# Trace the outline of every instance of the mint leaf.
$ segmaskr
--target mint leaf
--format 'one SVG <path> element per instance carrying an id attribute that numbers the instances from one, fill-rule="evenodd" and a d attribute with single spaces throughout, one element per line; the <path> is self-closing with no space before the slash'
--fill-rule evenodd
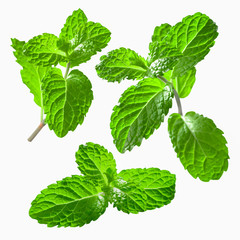
<path id="1" fill-rule="evenodd" d="M 41 85 L 41 81 L 49 69 L 49 67 L 47 67 L 37 66 L 28 62 L 27 58 L 23 53 L 23 47 L 25 43 L 24 41 L 19 41 L 18 39 L 14 38 L 15 39 L 10 39 L 12 40 L 12 44 L 11 46 L 15 49 L 14 54 L 16 58 L 16 62 L 20 64 L 21 65 L 23 69 L 20 71 L 23 83 L 30 89 L 30 91 L 34 96 L 34 101 L 38 106 L 42 107 L 42 100 Z"/>
<path id="2" fill-rule="evenodd" d="M 132 86 L 125 91 L 119 101 L 119 105 L 114 107 L 113 112 L 111 117 L 111 121 L 110 126 L 112 130 L 112 135 L 114 139 L 114 142 L 119 152 L 123 153 L 127 150 L 131 151 L 135 145 L 140 146 L 143 138 L 149 138 L 153 134 L 154 130 L 159 128 L 162 121 L 164 121 L 164 116 L 168 114 L 169 109 L 172 107 L 172 103 L 173 93 L 171 86 L 162 82 L 158 79 L 154 78 L 148 78 L 139 82 L 136 86 Z"/>
<path id="3" fill-rule="evenodd" d="M 222 176 L 223 172 L 227 170 L 228 166 L 228 150 L 226 146 L 226 140 L 222 134 L 224 133 L 219 129 L 216 126 L 212 120 L 194 112 L 189 112 L 183 117 L 176 113 L 172 114 L 169 118 L 168 123 L 168 129 L 171 140 L 174 148 L 177 155 L 184 167 L 195 178 L 199 177 L 200 180 L 205 181 L 215 180 L 220 178 Z"/>
<path id="4" fill-rule="evenodd" d="M 85 145 L 80 145 L 79 149 L 76 153 L 76 158 L 79 165 L 79 169 L 84 176 L 75 176 L 69 177 L 49 186 L 40 193 L 32 203 L 29 213 L 32 218 L 36 219 L 41 223 L 47 224 L 50 227 L 57 226 L 72 227 L 81 226 L 99 218 L 100 215 L 104 213 L 108 203 L 113 203 L 113 206 L 126 213 L 137 213 L 152 209 L 161 207 L 169 203 L 173 199 L 175 191 L 175 175 L 165 170 L 160 170 L 156 168 L 142 169 L 132 169 L 124 170 L 117 174 L 115 161 L 111 153 L 102 146 L 90 142 Z"/>
<path id="5" fill-rule="evenodd" d="M 24 46 L 24 54 L 28 57 L 28 61 L 31 63 L 38 65 L 45 66 L 56 65 L 60 62 L 67 62 L 66 53 L 58 49 L 57 45 L 58 39 L 55 35 L 46 33 L 41 34 L 43 35 L 39 35 L 29 40 Z"/>
<path id="6" fill-rule="evenodd" d="M 75 38 L 76 34 L 77 36 L 79 32 L 79 30 L 86 22 L 87 24 L 87 18 L 84 12 L 80 9 L 73 11 L 72 15 L 71 15 L 67 18 L 66 22 L 61 30 L 61 32 L 59 36 L 60 39 L 65 39 L 63 40 L 71 42 L 70 41 Z"/>
<path id="7" fill-rule="evenodd" d="M 85 145 L 80 145 L 78 150 L 76 153 L 76 162 L 78 165 L 78 167 L 82 174 L 83 174 L 94 181 L 95 183 L 104 185 L 108 185 L 108 179 L 112 178 L 113 176 L 117 174 L 116 171 L 116 163 L 113 157 L 112 153 L 108 152 L 105 148 L 97 144 L 94 144 L 90 142 Z M 111 176 L 108 174 L 110 170 L 108 169 L 111 169 Z"/>
<path id="8" fill-rule="evenodd" d="M 123 179 L 117 179 L 119 180 L 115 180 L 112 184 L 114 188 L 113 189 L 113 207 L 116 207 L 117 209 L 122 211 L 126 213 L 131 213 L 136 214 L 140 212 L 143 212 L 147 210 L 146 207 L 147 196 L 144 190 L 144 189 L 138 187 L 133 183 L 128 183 L 122 180 Z"/>
<path id="9" fill-rule="evenodd" d="M 59 227 L 65 227 L 69 226 L 73 227 L 82 226 L 96 220 L 104 213 L 108 203 L 101 189 L 97 187 L 90 181 L 86 179 L 82 176 L 71 176 L 59 181 L 55 184 L 52 184 L 42 191 L 41 192 L 32 203 L 29 214 L 33 219 L 37 219 L 39 223 L 43 224 L 47 224 L 48 227 L 58 226 Z"/>
<path id="10" fill-rule="evenodd" d="M 110 82 L 115 82 L 115 81 L 119 82 L 126 78 L 127 79 L 137 80 L 141 79 L 145 77 L 148 69 L 146 60 L 134 51 L 130 49 L 122 48 L 121 48 L 108 52 L 108 54 L 103 56 L 100 58 L 101 62 L 96 66 L 96 69 L 98 76 L 109 81 Z"/>
<path id="11" fill-rule="evenodd" d="M 184 98 L 187 97 L 190 93 L 194 84 L 196 79 L 195 74 L 196 76 L 196 70 L 193 66 L 193 68 L 189 70 L 183 75 L 179 77 L 179 76 L 172 79 L 172 71 L 170 71 L 164 74 L 164 77 L 168 79 L 169 81 L 173 83 L 173 85 L 177 92 L 180 98 Z"/>
<path id="12" fill-rule="evenodd" d="M 128 182 L 132 182 L 138 186 L 144 189 L 147 196 L 146 205 L 146 209 L 149 210 L 162 207 L 163 206 L 169 204 L 174 197 L 175 193 L 175 183 L 176 179 L 175 175 L 170 173 L 170 172 L 165 170 L 161 170 L 157 168 L 152 168 L 144 169 L 138 168 L 136 169 L 129 169 L 121 171 L 118 175 L 120 177 L 124 180 Z"/>
<path id="13" fill-rule="evenodd" d="M 185 17 L 182 21 L 173 26 L 164 41 L 171 46 L 179 49 L 183 56 L 176 65 L 173 70 L 173 75 L 172 73 L 173 78 L 184 75 L 187 71 L 193 67 L 199 62 L 204 59 L 204 58 L 208 53 L 215 42 L 214 41 L 218 35 L 217 30 L 217 26 L 209 17 L 204 14 L 200 13 L 196 13 L 196 14 Z"/>
<path id="14" fill-rule="evenodd" d="M 45 114 L 47 114 L 45 122 L 48 123 L 50 130 L 54 130 L 55 134 L 59 137 L 63 137 L 70 131 L 74 131 L 78 124 L 82 124 L 85 116 L 91 104 L 93 97 L 91 82 L 88 79 L 83 73 L 78 70 L 72 70 L 68 76 L 66 80 L 63 78 L 61 70 L 57 68 L 52 68 L 45 77 L 42 81 L 43 102 Z"/>
<path id="15" fill-rule="evenodd" d="M 148 62 L 150 66 L 150 70 L 153 74 L 155 77 L 163 75 L 163 73 L 168 71 L 169 70 L 173 69 L 173 67 L 178 63 L 178 59 L 182 57 L 182 53 L 176 48 L 172 48 L 168 47 L 165 43 L 161 42 L 152 42 L 150 45 L 151 52 L 149 53 Z"/>
<path id="16" fill-rule="evenodd" d="M 167 23 L 163 24 L 159 25 L 161 26 L 156 26 L 154 30 L 154 32 L 152 38 L 152 42 L 162 42 L 160 41 L 164 40 L 171 28 L 171 25 Z M 150 43 L 149 49 L 151 52 L 151 45 Z"/>

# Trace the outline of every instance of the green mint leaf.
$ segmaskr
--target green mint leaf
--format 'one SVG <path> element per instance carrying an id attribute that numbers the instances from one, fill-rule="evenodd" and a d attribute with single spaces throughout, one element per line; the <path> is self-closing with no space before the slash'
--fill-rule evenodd
<path id="1" fill-rule="evenodd" d="M 68 177 L 56 183 L 49 186 L 40 193 L 32 203 L 29 214 L 33 219 L 37 219 L 39 223 L 43 224 L 47 224 L 48 227 L 58 226 L 59 227 L 65 227 L 69 226 L 73 227 L 82 226 L 98 219 L 105 211 L 108 205 L 108 203 L 101 189 L 97 187 L 88 179 L 82 176 L 71 176 L 73 177 Z"/>
<path id="2" fill-rule="evenodd" d="M 68 17 L 64 26 L 61 31 L 57 45 L 58 45 L 58 48 L 67 53 L 69 61 L 71 62 L 71 67 L 78 66 L 78 65 L 87 61 L 94 55 L 101 50 L 106 47 L 111 38 L 110 37 L 111 33 L 108 29 L 104 27 L 99 23 L 87 22 L 87 18 L 82 10 L 78 9 L 77 11 L 74 11 L 72 15 Z"/>
<path id="3" fill-rule="evenodd" d="M 114 139 L 114 142 L 119 152 L 123 153 L 127 150 L 131 151 L 135 145 L 140 146 L 143 138 L 147 139 L 153 134 L 154 130 L 159 128 L 162 121 L 164 121 L 164 116 L 167 115 L 169 110 L 172 106 L 173 91 L 171 86 L 167 84 L 167 85 L 160 80 L 156 78 L 146 78 L 148 79 L 141 80 L 136 86 L 132 86 L 125 91 L 122 95 L 119 101 L 119 105 L 114 107 L 113 112 L 111 117 L 111 121 L 110 126 L 112 130 L 112 135 Z"/>
<path id="4" fill-rule="evenodd" d="M 196 13 L 196 14 L 185 17 L 183 20 L 172 27 L 165 40 L 165 42 L 171 46 L 179 49 L 183 55 L 183 56 L 176 65 L 173 70 L 173 78 L 184 75 L 187 71 L 193 67 L 199 62 L 204 59 L 204 58 L 208 53 L 215 42 L 214 41 L 218 35 L 217 26 L 209 17 L 204 14 L 200 13 Z"/>
<path id="5" fill-rule="evenodd" d="M 39 35 L 29 40 L 24 46 L 24 53 L 28 58 L 29 62 L 37 65 L 46 66 L 56 65 L 60 62 L 67 62 L 66 53 L 57 48 L 58 37 L 52 34 L 44 33 L 41 35 Z"/>
<path id="6" fill-rule="evenodd" d="M 133 183 L 129 183 L 125 181 L 120 178 L 120 179 L 116 180 L 112 183 L 113 189 L 113 207 L 115 207 L 120 211 L 122 211 L 126 213 L 131 213 L 136 214 L 140 212 L 143 212 L 147 210 L 146 208 L 147 196 L 144 190 Z"/>
<path id="7" fill-rule="evenodd" d="M 23 47 L 25 43 L 24 41 L 20 41 L 16 39 L 12 39 L 12 47 L 15 49 L 14 54 L 15 58 L 16 56 L 16 61 L 21 65 L 23 69 L 20 71 L 23 83 L 30 89 L 30 91 L 34 96 L 34 101 L 38 106 L 42 107 L 42 100 L 41 85 L 41 81 L 49 69 L 49 67 L 47 67 L 37 66 L 28 62 L 27 58 L 23 53 Z"/>
<path id="8" fill-rule="evenodd" d="M 144 189 L 147 196 L 146 205 L 146 209 L 149 210 L 162 207 L 163 206 L 169 204 L 174 197 L 175 193 L 175 186 L 176 176 L 165 170 L 161 170 L 157 168 L 152 168 L 144 169 L 139 168 L 135 169 L 129 169 L 121 171 L 118 175 L 120 177 L 124 180 L 128 182 L 133 182 L 139 187 Z"/>
<path id="9" fill-rule="evenodd" d="M 163 24 L 159 25 L 161 26 L 156 26 L 154 30 L 154 32 L 152 38 L 152 42 L 160 42 L 165 39 L 165 38 L 170 30 L 172 26 L 167 23 Z M 150 42 L 149 49 L 151 52 L 151 44 Z"/>
<path id="10" fill-rule="evenodd" d="M 76 34 L 77 36 L 80 30 L 79 30 L 86 22 L 87 24 L 87 18 L 84 12 L 80 9 L 73 11 L 72 15 L 71 15 L 67 18 L 66 22 L 61 30 L 61 32 L 59 36 L 60 39 L 65 39 L 63 40 L 71 42 L 70 41 L 75 38 Z"/>
<path id="11" fill-rule="evenodd" d="M 116 169 L 116 163 L 114 158 L 113 157 L 112 153 L 109 152 L 102 146 L 90 142 L 85 145 L 80 145 L 78 150 L 76 153 L 76 162 L 81 173 L 90 178 L 93 182 L 97 184 L 108 185 L 109 180 L 113 180 L 115 175 L 117 174 Z"/>
<path id="12" fill-rule="evenodd" d="M 173 114 L 169 117 L 168 126 L 169 135 L 176 153 L 184 167 L 195 178 L 199 177 L 200 180 L 204 181 L 217 180 L 222 176 L 223 172 L 227 170 L 228 166 L 228 149 L 226 146 L 226 140 L 222 134 L 224 133 L 219 129 L 216 126 L 212 120 L 194 112 L 188 112 L 184 117 L 176 113 Z"/>
<path id="13" fill-rule="evenodd" d="M 177 64 L 179 59 L 182 57 L 182 53 L 176 48 L 171 48 L 164 43 L 162 42 L 153 42 L 149 45 L 151 50 L 149 54 L 148 61 L 150 70 L 154 76 L 164 75 L 162 74 L 172 69 Z"/>
<path id="14" fill-rule="evenodd" d="M 70 131 L 74 131 L 78 124 L 82 124 L 85 116 L 91 104 L 93 98 L 92 87 L 91 83 L 88 79 L 83 73 L 78 70 L 72 70 L 68 76 L 66 80 L 63 78 L 61 70 L 57 68 L 52 68 L 45 77 L 42 81 L 43 100 L 44 110 L 45 114 L 47 114 L 45 122 L 48 123 L 50 130 L 54 130 L 55 134 L 59 137 L 63 137 Z"/>
<path id="15" fill-rule="evenodd" d="M 194 66 L 193 68 L 187 71 L 184 75 L 180 76 L 178 76 L 172 79 L 172 71 L 169 71 L 164 74 L 164 77 L 174 84 L 173 85 L 177 92 L 180 98 L 184 98 L 188 96 L 190 93 L 194 84 L 196 79 L 195 74 L 196 76 L 196 69 Z"/>
<path id="16" fill-rule="evenodd" d="M 145 59 L 139 55 L 134 51 L 130 49 L 122 48 L 121 48 L 111 51 L 106 55 L 105 55 L 100 58 L 101 62 L 96 66 L 96 69 L 98 76 L 109 81 L 110 82 L 116 82 L 114 81 L 121 82 L 124 78 L 128 79 L 137 80 L 144 78 L 146 76 L 148 69 L 147 63 Z"/>

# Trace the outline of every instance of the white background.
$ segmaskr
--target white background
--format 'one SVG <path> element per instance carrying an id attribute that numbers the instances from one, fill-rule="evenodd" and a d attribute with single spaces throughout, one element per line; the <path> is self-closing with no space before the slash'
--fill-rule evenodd
<path id="1" fill-rule="evenodd" d="M 1 113 L 0 135 L 1 141 L 0 194 L 0 239 L 6 240 L 19 239 L 29 240 L 75 239 L 159 239 L 169 240 L 182 239 L 186 240 L 219 239 L 240 239 L 239 221 L 240 217 L 240 206 L 239 182 L 240 174 L 239 153 L 240 149 L 239 140 L 239 92 L 240 18 L 238 1 L 229 0 L 225 1 L 189 1 L 185 0 L 165 1 L 158 0 L 138 1 L 129 0 L 113 1 L 49 1 L 12 1 L 2 2 L 0 11 L 1 35 L 0 39 L 1 83 L 0 105 Z M 182 100 L 184 113 L 191 110 L 213 119 L 218 127 L 223 130 L 228 143 L 230 158 L 228 171 L 224 173 L 220 180 L 207 183 L 192 178 L 184 169 L 172 148 L 165 123 L 146 141 L 144 140 L 140 148 L 136 147 L 130 152 L 121 155 L 113 144 L 109 126 L 111 112 L 123 91 L 134 82 L 124 80 L 121 84 L 115 83 L 108 83 L 97 76 L 94 66 L 99 62 L 100 56 L 115 48 L 128 47 L 147 57 L 148 46 L 155 26 L 166 22 L 173 25 L 184 17 L 198 11 L 207 14 L 219 25 L 219 35 L 214 46 L 204 61 L 197 65 L 197 80 L 189 97 Z M 20 67 L 15 61 L 10 44 L 10 37 L 26 41 L 36 35 L 46 32 L 58 35 L 67 17 L 78 8 L 82 9 L 90 21 L 99 22 L 112 31 L 112 39 L 107 48 L 79 67 L 91 80 L 94 93 L 94 100 L 83 125 L 63 138 L 58 138 L 46 126 L 31 144 L 26 139 L 39 123 L 40 109 L 33 101 L 33 97 L 25 85 L 21 82 Z M 48 185 L 67 176 L 79 173 L 74 157 L 79 145 L 90 141 L 103 145 L 112 152 L 115 157 L 119 171 L 123 169 L 142 167 L 156 167 L 169 170 L 177 176 L 175 200 L 163 208 L 135 215 L 120 212 L 110 206 L 98 220 L 80 228 L 48 228 L 29 217 L 28 212 L 31 202 L 40 191 Z M 177 111 L 175 101 L 171 112 Z"/>

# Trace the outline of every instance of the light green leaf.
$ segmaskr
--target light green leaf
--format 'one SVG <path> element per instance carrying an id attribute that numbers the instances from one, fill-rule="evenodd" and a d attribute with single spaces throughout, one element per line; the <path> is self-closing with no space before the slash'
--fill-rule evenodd
<path id="1" fill-rule="evenodd" d="M 215 180 L 220 178 L 222 176 L 223 172 L 227 170 L 228 166 L 228 149 L 226 146 L 226 140 L 222 134 L 224 133 L 219 129 L 216 126 L 212 120 L 194 112 L 189 112 L 183 117 L 176 113 L 172 114 L 169 118 L 168 125 L 168 129 L 171 140 L 174 148 L 177 155 L 184 167 L 195 178 L 199 177 L 200 180 L 205 181 Z"/>
<path id="2" fill-rule="evenodd" d="M 193 67 L 199 62 L 204 59 L 204 58 L 208 53 L 215 42 L 214 41 L 218 35 L 217 30 L 217 26 L 209 17 L 204 14 L 200 13 L 196 13 L 196 14 L 185 17 L 182 21 L 173 26 L 164 41 L 171 46 L 179 49 L 183 55 L 183 56 L 173 70 L 173 78 L 184 75 L 187 71 Z"/>
<path id="3" fill-rule="evenodd" d="M 157 168 L 152 168 L 144 169 L 138 168 L 136 169 L 129 169 L 121 171 L 118 175 L 120 177 L 124 180 L 128 182 L 133 182 L 137 186 L 144 189 L 147 196 L 146 205 L 146 209 L 149 210 L 162 207 L 163 206 L 169 204 L 174 197 L 175 193 L 175 183 L 176 179 L 175 175 L 170 173 L 170 172 L 165 170 L 161 170 Z"/>
<path id="4" fill-rule="evenodd" d="M 172 79 L 172 71 L 168 71 L 168 72 L 164 74 L 164 77 L 174 84 L 173 85 L 177 92 L 180 98 L 184 98 L 188 96 L 190 93 L 194 84 L 196 79 L 195 74 L 196 76 L 196 70 L 194 66 L 193 68 L 189 70 L 183 75 L 179 77 L 179 76 Z"/>
<path id="5" fill-rule="evenodd" d="M 29 214 L 33 219 L 37 219 L 39 223 L 43 224 L 47 224 L 48 227 L 58 226 L 59 227 L 65 227 L 69 226 L 73 227 L 82 226 L 96 220 L 104 213 L 108 203 L 104 196 L 104 193 L 90 181 L 86 179 L 82 176 L 71 176 L 73 177 L 68 177 L 56 183 L 49 186 L 40 193 L 32 203 Z"/>
<path id="6" fill-rule="evenodd" d="M 83 11 L 80 9 L 73 11 L 72 15 L 71 15 L 67 18 L 66 22 L 61 30 L 61 32 L 59 36 L 59 39 L 63 39 L 66 41 L 70 41 L 75 38 L 76 34 L 77 36 L 83 24 L 87 23 L 87 18 Z"/>
<path id="7" fill-rule="evenodd" d="M 148 63 L 150 66 L 150 70 L 155 77 L 160 76 L 162 76 L 164 72 L 166 72 L 172 69 L 177 64 L 179 60 L 182 56 L 182 54 L 178 49 L 169 47 L 163 42 L 151 42 L 150 47 L 151 51 L 150 51 L 148 59 Z"/>
<path id="8" fill-rule="evenodd" d="M 127 150 L 131 151 L 134 146 L 140 146 L 143 138 L 147 139 L 153 134 L 154 130 L 159 128 L 162 121 L 164 121 L 164 116 L 167 115 L 169 110 L 172 106 L 173 91 L 171 86 L 165 84 L 160 80 L 156 78 L 148 78 L 139 82 L 136 86 L 132 86 L 125 91 L 119 101 L 119 105 L 114 107 L 113 112 L 111 117 L 111 121 L 110 126 L 112 130 L 112 135 L 114 139 L 114 142 L 119 152 L 123 153 Z"/>
<path id="9" fill-rule="evenodd" d="M 20 71 L 23 83 L 30 89 L 30 91 L 34 96 L 34 100 L 37 105 L 41 107 L 42 107 L 42 100 L 41 85 L 41 81 L 49 69 L 49 67 L 35 66 L 37 65 L 32 64 L 27 61 L 27 57 L 23 54 L 23 47 L 25 43 L 24 41 L 20 41 L 16 39 L 12 39 L 12 47 L 15 49 L 14 54 L 15 58 L 16 56 L 16 61 L 21 65 L 23 69 Z"/>
<path id="10" fill-rule="evenodd" d="M 43 35 L 39 35 L 29 40 L 24 46 L 24 54 L 28 57 L 28 61 L 33 64 L 38 65 L 45 66 L 56 65 L 60 62 L 67 62 L 66 53 L 58 49 L 57 45 L 58 39 L 55 35 L 46 33 L 41 34 Z"/>
<path id="11" fill-rule="evenodd" d="M 65 25 L 60 35 L 60 38 L 58 43 L 58 47 L 68 53 L 68 58 L 71 63 L 71 67 L 77 66 L 81 63 L 88 61 L 91 57 L 101 50 L 106 47 L 111 38 L 110 37 L 111 33 L 108 29 L 104 27 L 99 23 L 90 22 L 82 23 L 77 23 L 68 21 L 68 24 L 73 23 L 73 28 L 71 28 L 69 24 L 67 30 Z"/>
<path id="12" fill-rule="evenodd" d="M 80 144 L 79 149 L 76 153 L 76 162 L 81 173 L 90 178 L 93 182 L 97 184 L 108 185 L 108 180 L 109 178 L 113 177 L 108 175 L 109 169 L 111 169 L 112 174 L 116 175 L 117 174 L 116 169 L 116 163 L 113 157 L 112 153 L 109 152 L 102 146 L 90 142 L 85 145 L 81 145 Z"/>
<path id="13" fill-rule="evenodd" d="M 113 190 L 113 206 L 118 208 L 117 209 L 126 213 L 131 213 L 136 214 L 140 212 L 143 212 L 147 210 L 146 207 L 147 196 L 145 192 L 142 188 L 137 187 L 136 184 L 132 183 L 128 183 L 121 179 L 119 179 L 112 182 Z"/>
<path id="14" fill-rule="evenodd" d="M 44 110 L 45 114 L 47 114 L 45 122 L 48 123 L 49 128 L 55 132 L 58 137 L 63 137 L 70 131 L 74 131 L 78 124 L 82 124 L 85 116 L 91 104 L 93 98 L 93 94 L 91 88 L 91 83 L 85 75 L 81 72 L 77 70 L 71 71 L 66 80 L 63 78 L 61 70 L 56 68 L 52 68 L 45 77 L 42 82 L 43 100 Z"/>
<path id="15" fill-rule="evenodd" d="M 152 38 L 152 42 L 161 42 L 167 35 L 171 28 L 171 27 L 172 26 L 167 23 L 163 24 L 159 25 L 161 26 L 156 26 L 154 30 L 154 31 Z M 149 49 L 151 52 L 151 45 L 150 43 Z"/>
<path id="16" fill-rule="evenodd" d="M 96 69 L 98 76 L 109 81 L 109 82 L 113 82 L 117 81 L 119 82 L 125 79 L 139 80 L 145 77 L 147 73 L 148 69 L 146 60 L 142 57 L 140 56 L 134 51 L 130 49 L 122 48 L 120 48 L 115 50 L 111 51 L 106 55 L 105 55 L 100 58 L 101 62 L 96 66 Z"/>

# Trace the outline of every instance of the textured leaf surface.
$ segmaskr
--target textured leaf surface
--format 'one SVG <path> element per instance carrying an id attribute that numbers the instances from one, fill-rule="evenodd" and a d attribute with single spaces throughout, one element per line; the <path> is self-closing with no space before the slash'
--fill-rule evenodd
<path id="1" fill-rule="evenodd" d="M 228 166 L 228 149 L 226 146 L 226 140 L 222 134 L 224 133 L 219 129 L 216 126 L 212 120 L 194 112 L 189 112 L 183 117 L 176 113 L 172 114 L 169 118 L 168 124 L 169 124 L 168 130 L 174 148 L 177 155 L 184 167 L 195 178 L 199 177 L 203 181 L 208 181 L 212 179 L 214 180 L 218 179 L 222 176 L 223 172 L 227 170 Z"/>
<path id="2" fill-rule="evenodd" d="M 148 69 L 146 60 L 142 57 L 140 56 L 134 51 L 130 49 L 122 48 L 121 48 L 109 52 L 108 54 L 103 56 L 100 58 L 101 62 L 96 66 L 97 73 L 100 77 L 109 81 L 110 82 L 115 82 L 115 81 L 119 82 L 124 79 L 130 79 L 134 80 L 137 79 L 137 80 L 141 79 L 145 77 Z"/>
<path id="3" fill-rule="evenodd" d="M 116 163 L 113 157 L 112 153 L 108 152 L 104 147 L 97 144 L 94 144 L 89 142 L 85 145 L 81 145 L 80 144 L 79 149 L 76 153 L 76 161 L 78 165 L 78 167 L 82 174 L 83 174 L 89 178 L 93 181 L 98 184 L 107 185 L 108 183 L 108 169 L 111 169 L 115 174 L 116 176 Z"/>
<path id="4" fill-rule="evenodd" d="M 162 121 L 164 121 L 164 116 L 167 115 L 169 110 L 172 106 L 173 91 L 170 85 L 167 85 L 158 79 L 154 78 L 148 78 L 139 82 L 136 86 L 132 86 L 125 91 L 119 101 L 119 105 L 114 107 L 113 112 L 111 117 L 111 121 L 110 126 L 112 130 L 112 135 L 114 139 L 114 142 L 119 152 L 123 153 L 127 150 L 131 151 L 135 145 L 139 146 L 144 138 L 149 138 L 153 134 L 154 130 L 159 128 Z"/>
<path id="5" fill-rule="evenodd" d="M 117 179 L 119 180 L 116 180 L 112 183 L 114 187 L 113 200 L 113 206 L 122 211 L 126 213 L 132 213 L 137 214 L 137 213 L 146 211 L 146 206 L 147 196 L 145 192 L 142 188 L 137 187 L 136 184 L 132 183 L 128 183 L 121 179 Z"/>
<path id="6" fill-rule="evenodd" d="M 167 23 L 163 24 L 159 25 L 161 26 L 156 26 L 154 30 L 154 32 L 152 38 L 152 42 L 161 42 L 167 35 L 171 28 L 171 27 L 172 26 Z M 149 46 L 150 48 L 150 52 L 151 50 L 151 46 Z"/>
<path id="7" fill-rule="evenodd" d="M 149 210 L 162 207 L 163 206 L 169 204 L 174 197 L 175 193 L 175 183 L 176 179 L 175 175 L 170 173 L 170 172 L 165 170 L 161 170 L 157 168 L 152 168 L 144 169 L 139 168 L 135 169 L 129 169 L 121 171 L 118 175 L 120 177 L 124 180 L 128 182 L 132 182 L 138 186 L 144 189 L 147 196 L 146 209 Z"/>
<path id="8" fill-rule="evenodd" d="M 30 89 L 30 91 L 34 96 L 34 100 L 37 105 L 41 107 L 42 107 L 42 100 L 41 85 L 41 81 L 49 69 L 49 67 L 35 66 L 37 65 L 32 64 L 27 61 L 27 57 L 23 54 L 23 47 L 25 43 L 24 41 L 20 41 L 16 39 L 12 39 L 12 47 L 15 49 L 14 54 L 15 58 L 16 56 L 16 61 L 21 65 L 23 69 L 20 71 L 23 83 Z"/>
<path id="9" fill-rule="evenodd" d="M 56 226 L 61 227 L 65 227 L 69 226 L 73 227 L 82 226 L 91 222 L 98 219 L 105 211 L 108 204 L 104 196 L 104 193 L 92 183 L 83 176 L 71 176 L 73 177 L 68 177 L 56 183 L 49 186 L 40 193 L 32 203 L 29 214 L 32 218 L 37 219 L 39 223 L 46 224 L 50 227 Z"/>
<path id="10" fill-rule="evenodd" d="M 173 26 L 170 31 L 166 38 L 166 43 L 173 47 L 177 48 L 183 53 L 183 57 L 174 68 L 173 73 L 173 77 L 181 76 L 185 74 L 188 70 L 192 68 L 206 56 L 215 42 L 214 41 L 218 35 L 217 30 L 217 26 L 209 17 L 204 14 L 200 13 L 196 13 L 196 14 L 185 17 L 182 21 Z"/>
<path id="11" fill-rule="evenodd" d="M 181 58 L 182 54 L 178 49 L 169 47 L 165 43 L 161 42 L 152 42 L 150 45 L 151 52 L 149 53 L 148 62 L 150 66 L 150 70 L 156 77 L 160 75 L 163 75 L 163 73 L 168 71 L 172 69 L 178 62 L 179 58 Z"/>
<path id="12" fill-rule="evenodd" d="M 61 30 L 61 32 L 59 36 L 59 39 L 63 39 L 66 41 L 70 41 L 75 38 L 76 34 L 77 36 L 79 32 L 79 30 L 86 22 L 87 24 L 87 18 L 84 12 L 80 9 L 73 11 L 72 15 L 71 15 L 67 18 L 66 22 Z"/>
<path id="13" fill-rule="evenodd" d="M 101 50 L 106 47 L 111 38 L 110 39 L 111 32 L 106 28 L 99 23 L 79 21 L 83 19 L 81 19 L 76 23 L 77 20 L 73 21 L 72 20 L 73 26 L 70 26 L 71 20 L 67 21 L 68 24 L 66 28 L 66 23 L 62 30 L 58 44 L 59 48 L 67 52 L 69 56 L 68 58 L 71 63 L 71 67 L 77 66 L 81 63 L 88 61 L 91 57 Z"/>
<path id="14" fill-rule="evenodd" d="M 24 54 L 28 57 L 28 61 L 34 64 L 44 66 L 56 65 L 60 62 L 65 62 L 67 61 L 66 57 L 66 53 L 58 49 L 57 45 L 58 37 L 52 34 L 44 33 L 41 35 L 39 35 L 29 40 L 24 46 Z"/>
<path id="15" fill-rule="evenodd" d="M 195 74 L 196 76 L 196 70 L 193 66 L 193 68 L 189 70 L 183 75 L 179 77 L 179 76 L 172 79 L 172 71 L 167 72 L 164 76 L 166 78 L 171 82 L 173 83 L 173 85 L 177 92 L 180 98 L 184 98 L 188 96 L 190 93 L 192 89 L 196 79 Z"/>
<path id="16" fill-rule="evenodd" d="M 70 131 L 74 131 L 78 124 L 82 124 L 85 116 L 91 104 L 93 98 L 93 94 L 91 88 L 91 83 L 85 75 L 81 71 L 75 70 L 71 71 L 67 79 L 66 80 L 63 78 L 61 70 L 56 68 L 52 68 L 45 77 L 42 82 L 43 97 L 44 109 L 45 114 L 47 114 L 45 121 L 48 123 L 49 128 L 55 132 L 58 137 L 63 137 Z"/>

